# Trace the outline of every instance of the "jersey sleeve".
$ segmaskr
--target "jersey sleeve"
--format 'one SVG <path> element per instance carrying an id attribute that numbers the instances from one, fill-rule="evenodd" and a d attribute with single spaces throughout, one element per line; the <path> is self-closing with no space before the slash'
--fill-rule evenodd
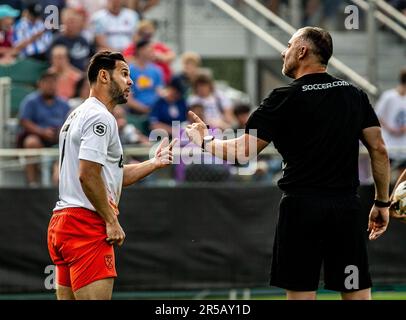
<path id="1" fill-rule="evenodd" d="M 289 102 L 287 101 L 288 91 L 286 90 L 281 91 L 275 90 L 261 103 L 258 109 L 253 112 L 247 122 L 245 132 L 246 134 L 255 135 L 256 137 L 269 143 L 273 141 L 274 135 L 282 124 L 285 116 L 284 113 L 288 112 L 289 108 L 288 106 Z"/>
<path id="2" fill-rule="evenodd" d="M 380 123 L 374 109 L 373 108 L 366 93 L 362 92 L 361 91 L 362 98 L 361 96 L 361 101 L 363 112 L 362 130 L 371 127 L 380 127 Z"/>
<path id="3" fill-rule="evenodd" d="M 81 139 L 79 153 L 79 160 L 86 160 L 98 163 L 104 166 L 107 160 L 107 152 L 109 144 L 111 140 L 112 129 L 112 125 L 110 120 L 107 114 L 102 113 L 98 113 L 88 117 L 82 125 L 81 134 Z"/>

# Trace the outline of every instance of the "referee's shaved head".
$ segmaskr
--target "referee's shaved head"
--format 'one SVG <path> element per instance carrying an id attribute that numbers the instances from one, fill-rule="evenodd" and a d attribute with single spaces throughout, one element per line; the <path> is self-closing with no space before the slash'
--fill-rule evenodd
<path id="1" fill-rule="evenodd" d="M 333 41 L 330 33 L 320 28 L 316 27 L 306 27 L 298 30 L 299 37 L 310 44 L 312 48 L 313 54 L 318 57 L 320 62 L 323 66 L 327 66 L 329 61 L 332 56 L 333 52 Z"/>
<path id="2" fill-rule="evenodd" d="M 326 31 L 320 28 L 314 27 L 304 27 L 306 28 L 299 29 L 292 37 L 288 43 L 287 48 L 282 52 L 282 56 L 284 63 L 282 70 L 283 74 L 291 78 L 296 79 L 302 75 L 304 70 L 306 73 L 313 72 L 320 72 L 326 69 L 333 52 L 333 43 L 331 35 Z"/>

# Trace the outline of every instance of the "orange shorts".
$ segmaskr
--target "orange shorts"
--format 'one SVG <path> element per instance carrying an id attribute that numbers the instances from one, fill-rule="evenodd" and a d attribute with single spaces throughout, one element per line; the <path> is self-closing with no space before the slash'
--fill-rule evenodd
<path id="1" fill-rule="evenodd" d="M 56 283 L 63 286 L 71 287 L 73 292 L 95 281 L 107 278 L 116 277 L 115 258 L 113 246 L 106 242 L 106 229 L 104 220 L 96 213 L 87 209 L 81 208 L 69 208 L 58 211 L 54 211 L 49 224 L 48 231 L 48 247 L 51 259 L 56 266 Z"/>

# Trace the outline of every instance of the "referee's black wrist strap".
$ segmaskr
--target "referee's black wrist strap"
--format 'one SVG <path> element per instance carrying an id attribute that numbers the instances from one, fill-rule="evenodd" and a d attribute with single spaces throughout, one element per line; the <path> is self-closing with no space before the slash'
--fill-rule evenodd
<path id="1" fill-rule="evenodd" d="M 387 208 L 391 206 L 391 201 L 385 202 L 378 200 L 374 200 L 374 205 L 379 208 Z"/>

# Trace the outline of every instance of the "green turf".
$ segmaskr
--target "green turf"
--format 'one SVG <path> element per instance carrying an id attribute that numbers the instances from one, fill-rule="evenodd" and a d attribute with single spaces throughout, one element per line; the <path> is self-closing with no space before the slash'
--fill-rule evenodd
<path id="1" fill-rule="evenodd" d="M 376 292 L 374 293 L 373 294 L 373 300 L 406 300 L 406 292 Z M 323 293 L 325 294 L 319 294 L 317 298 L 317 300 L 339 300 L 341 299 L 340 294 L 336 294 L 332 293 L 331 294 L 327 294 Z M 281 295 L 282 296 L 272 296 L 254 297 L 255 300 L 286 300 L 285 296 Z"/>
<path id="2" fill-rule="evenodd" d="M 203 291 L 164 291 L 158 292 L 154 291 L 148 292 L 113 292 L 113 299 L 126 300 L 189 300 L 193 299 L 204 300 L 229 300 L 229 292 L 225 290 L 226 291 L 208 291 L 206 295 Z M 406 300 L 406 291 L 404 287 L 388 290 L 374 291 L 372 295 L 374 300 Z M 52 293 L 39 293 L 37 294 L 6 294 L 0 295 L 0 300 L 54 300 L 56 296 Z M 255 289 L 251 291 L 251 300 L 286 300 L 282 290 L 267 290 Z M 318 295 L 318 300 L 340 300 L 340 294 L 322 290 Z M 243 299 L 242 293 L 240 290 L 237 295 L 237 299 Z"/>

